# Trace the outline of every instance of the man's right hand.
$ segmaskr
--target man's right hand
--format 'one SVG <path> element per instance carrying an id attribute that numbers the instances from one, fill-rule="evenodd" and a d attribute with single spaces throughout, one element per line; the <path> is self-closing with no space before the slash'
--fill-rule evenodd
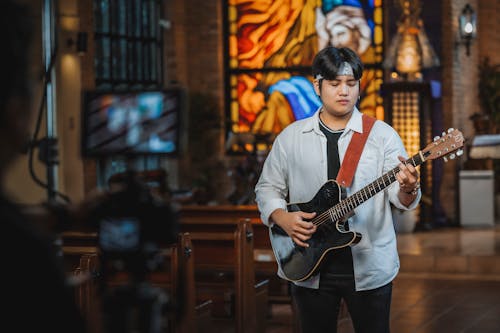
<path id="1" fill-rule="evenodd" d="M 292 239 L 297 245 L 305 247 L 309 247 L 308 241 L 316 230 L 317 226 L 308 220 L 312 219 L 316 216 L 315 212 L 311 213 L 301 212 L 303 211 L 293 212 L 287 212 L 282 209 L 276 209 L 271 215 L 271 220 L 282 228 Z"/>

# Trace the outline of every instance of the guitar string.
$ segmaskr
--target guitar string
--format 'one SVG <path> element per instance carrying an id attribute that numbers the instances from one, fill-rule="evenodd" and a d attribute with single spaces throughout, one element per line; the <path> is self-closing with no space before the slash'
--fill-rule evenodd
<path id="1" fill-rule="evenodd" d="M 366 195 L 366 199 L 359 201 L 357 199 L 357 203 L 352 201 L 359 198 L 363 199 L 362 194 L 363 191 L 370 190 L 371 185 L 373 188 L 373 196 L 393 183 L 396 179 L 396 173 L 400 171 L 398 166 L 396 167 L 362 189 L 345 200 L 341 201 L 331 208 L 321 214 L 311 222 L 318 226 L 319 226 L 331 220 L 333 221 L 335 216 L 339 219 L 346 216 L 346 214 L 352 211 L 357 206 L 370 198 L 370 196 Z M 417 154 L 405 161 L 405 165 L 411 163 L 415 167 L 425 162 L 425 157 L 429 155 L 429 151 L 425 151 L 420 150 Z M 333 210 L 339 211 L 341 209 L 344 214 L 340 216 L 333 214 Z M 384 186 L 382 189 L 380 186 L 379 180 L 384 180 Z M 388 178 L 389 184 L 385 185 L 385 178 Z M 376 183 L 379 187 L 378 192 L 375 187 Z M 391 172 L 394 178 L 390 178 Z M 352 202 L 352 208 L 348 206 Z M 344 213 L 343 209 L 348 209 Z M 450 133 L 447 137 L 451 137 Z M 371 191 L 367 193 L 371 195 Z M 456 148 L 454 145 L 452 148 Z"/>
<path id="2" fill-rule="evenodd" d="M 335 216 L 337 220 L 344 216 L 351 211 L 357 206 L 353 200 L 359 197 L 364 195 L 365 199 L 358 204 L 362 203 L 370 198 L 369 194 L 375 194 L 379 192 L 383 189 L 392 184 L 396 179 L 395 174 L 400 171 L 398 166 L 375 181 L 369 184 L 364 188 L 360 190 L 345 200 L 341 201 L 331 208 L 326 211 L 322 213 L 316 218 L 311 222 L 317 226 L 319 226 L 334 219 Z M 362 193 L 369 189 L 371 185 L 374 190 L 364 194 Z M 379 189 L 378 192 L 374 186 L 375 182 L 379 184 Z M 384 187 L 380 189 L 380 180 L 383 180 Z M 338 216 L 339 215 L 332 212 L 343 212 L 342 216 Z M 386 178 L 389 182 L 386 186 L 385 182 Z M 329 216 L 331 212 L 333 216 L 331 219 Z M 350 208 L 350 205 L 354 207 Z"/>
<path id="3" fill-rule="evenodd" d="M 319 226 L 330 221 L 339 220 L 344 217 L 356 207 L 360 204 L 371 198 L 370 194 L 374 195 L 381 191 L 396 181 L 396 175 L 400 170 L 399 165 L 373 182 L 369 184 L 345 200 L 341 201 L 331 208 L 321 214 L 311 222 L 317 226 Z M 414 167 L 420 164 L 424 161 L 419 155 L 416 155 L 405 161 L 405 164 L 411 163 Z M 384 187 L 380 188 L 380 180 L 383 180 Z M 342 215 L 338 216 L 335 214 L 339 211 L 343 213 Z M 375 183 L 379 186 L 378 191 L 375 187 Z M 389 182 L 388 184 L 384 183 L 386 178 Z M 363 194 L 368 189 L 368 194 L 365 193 L 363 198 Z M 373 190 L 369 190 L 372 185 Z M 356 199 L 357 203 L 353 202 Z M 358 199 L 365 199 L 360 201 Z"/>

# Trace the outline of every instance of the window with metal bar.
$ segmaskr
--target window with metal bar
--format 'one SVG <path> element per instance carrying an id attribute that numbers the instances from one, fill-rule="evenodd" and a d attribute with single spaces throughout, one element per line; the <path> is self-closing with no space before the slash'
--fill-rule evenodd
<path id="1" fill-rule="evenodd" d="M 94 0 L 94 22 L 95 56 L 94 61 L 96 89 L 127 90 L 155 89 L 162 86 L 163 50 L 163 39 L 159 23 L 162 4 L 160 0 Z"/>
<path id="2" fill-rule="evenodd" d="M 93 0 L 94 28 L 94 41 L 95 49 L 94 58 L 95 86 L 96 90 L 109 91 L 135 91 L 161 89 L 163 85 L 163 37 L 161 28 L 159 24 L 163 8 L 161 0 Z M 157 156 L 136 157 L 132 165 L 124 157 L 110 156 L 106 158 L 101 158 L 97 164 L 97 186 L 102 187 L 107 186 L 107 179 L 112 175 L 123 171 L 129 167 L 139 171 L 157 168 L 161 166 L 161 158 Z"/>

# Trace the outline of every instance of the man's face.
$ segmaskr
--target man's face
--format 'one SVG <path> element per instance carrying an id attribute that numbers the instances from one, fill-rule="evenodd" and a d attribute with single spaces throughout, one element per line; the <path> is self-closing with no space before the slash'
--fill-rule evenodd
<path id="1" fill-rule="evenodd" d="M 317 94 L 320 95 L 325 110 L 329 113 L 335 116 L 344 116 L 352 112 L 356 103 L 359 93 L 359 81 L 354 78 L 354 76 L 348 75 L 339 75 L 333 80 L 315 80 L 314 86 Z"/>

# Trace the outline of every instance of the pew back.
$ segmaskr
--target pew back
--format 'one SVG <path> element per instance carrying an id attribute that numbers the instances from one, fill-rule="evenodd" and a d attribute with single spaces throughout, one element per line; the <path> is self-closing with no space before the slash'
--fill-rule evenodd
<path id="1" fill-rule="evenodd" d="M 230 316 L 234 315 L 235 327 L 236 332 L 264 332 L 265 318 L 257 309 L 267 305 L 267 279 L 256 283 L 253 256 L 253 229 L 250 221 L 246 219 L 234 218 L 217 219 L 198 216 L 196 217 L 181 217 L 180 222 L 181 230 L 190 234 L 193 243 L 195 268 L 195 280 L 200 294 L 206 297 L 210 296 L 215 302 L 223 307 L 223 311 L 215 310 L 218 306 L 214 305 L 214 315 L 222 315 L 224 311 Z"/>
<path id="2" fill-rule="evenodd" d="M 179 233 L 177 242 L 162 247 L 160 253 L 162 264 L 158 269 L 148 274 L 146 279 L 153 286 L 165 291 L 170 301 L 164 323 L 167 332 L 176 333 L 190 333 L 205 331 L 210 324 L 211 299 L 197 304 L 194 285 L 194 266 L 191 240 L 188 233 Z M 66 232 L 63 236 L 63 252 L 66 269 L 73 277 L 91 276 L 93 279 L 87 279 L 75 284 L 75 291 L 76 299 L 84 314 L 88 320 L 103 320 L 95 311 L 100 308 L 100 303 L 102 296 L 98 288 L 102 278 L 102 269 L 98 251 L 96 233 Z M 122 286 L 130 282 L 128 273 L 119 273 L 107 277 L 107 285 L 111 287 Z M 91 326 L 97 326 L 93 322 Z M 78 260 L 79 264 L 75 265 Z"/>
<path id="3" fill-rule="evenodd" d="M 277 276 L 278 266 L 271 246 L 268 227 L 262 222 L 259 211 L 255 205 L 240 205 L 236 206 L 230 205 L 209 206 L 183 205 L 180 211 L 181 220 L 202 221 L 206 224 L 232 224 L 235 219 L 243 219 L 249 221 L 252 227 L 253 241 L 253 255 L 255 274 L 257 280 L 264 279 L 268 279 L 268 300 L 270 304 L 279 303 L 290 304 L 292 309 L 292 316 L 296 319 L 295 312 L 289 292 L 289 283 Z M 347 319 L 349 315 L 345 303 L 342 302 L 338 321 Z M 298 322 L 294 321 L 293 332 L 299 332 Z"/>

